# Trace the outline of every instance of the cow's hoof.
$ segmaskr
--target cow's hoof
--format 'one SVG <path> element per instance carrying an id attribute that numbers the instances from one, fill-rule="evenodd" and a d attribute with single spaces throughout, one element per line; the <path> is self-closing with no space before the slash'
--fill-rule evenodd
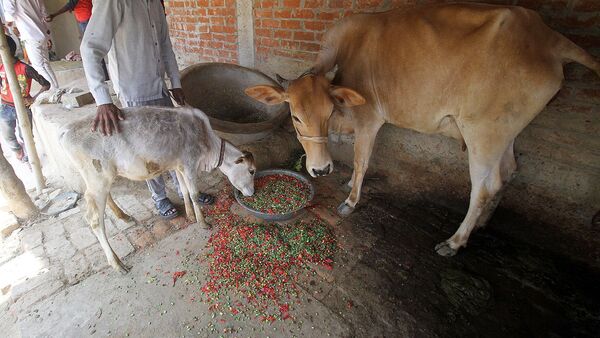
<path id="1" fill-rule="evenodd" d="M 201 228 L 205 230 L 209 230 L 212 229 L 212 226 L 206 222 L 199 222 L 198 224 Z"/>
<path id="2" fill-rule="evenodd" d="M 345 217 L 349 215 L 354 211 L 354 207 L 349 206 L 345 201 L 338 206 L 337 211 L 340 216 Z"/>
<path id="3" fill-rule="evenodd" d="M 458 250 L 456 249 L 451 248 L 448 242 L 444 241 L 436 245 L 435 248 L 436 252 L 440 255 L 446 257 L 450 257 L 455 256 Z"/>

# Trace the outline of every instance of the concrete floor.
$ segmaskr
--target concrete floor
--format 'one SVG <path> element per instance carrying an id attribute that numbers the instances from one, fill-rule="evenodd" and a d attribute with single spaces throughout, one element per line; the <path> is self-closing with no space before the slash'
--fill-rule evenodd
<path id="1" fill-rule="evenodd" d="M 109 269 L 97 242 L 81 218 L 82 205 L 60 218 L 42 220 L 17 232 L 0 244 L 0 331 L 7 337 L 31 337 L 130 336 L 134 337 L 225 336 L 245 337 L 268 336 L 350 337 L 521 336 L 594 336 L 600 329 L 600 272 L 585 265 L 543 250 L 521 238 L 510 238 L 498 231 L 505 224 L 524 221 L 500 210 L 489 227 L 473 236 L 467 248 L 453 258 L 439 257 L 433 250 L 434 244 L 450 236 L 463 216 L 429 203 L 407 203 L 377 189 L 378 184 L 367 182 L 365 198 L 354 214 L 343 220 L 335 216 L 334 207 L 346 195 L 338 188 L 350 174 L 346 169 L 336 174 L 316 181 L 316 207 L 309 212 L 318 214 L 332 224 L 339 246 L 332 271 L 313 266 L 313 272 L 300 279 L 301 292 L 291 319 L 269 323 L 252 319 L 244 320 L 209 310 L 206 304 L 197 300 L 207 267 L 198 261 L 188 259 L 205 253 L 209 232 L 180 220 L 165 223 L 154 215 L 144 183 L 122 181 L 113 189 L 117 202 L 138 219 L 133 225 L 110 221 L 109 234 L 116 251 L 132 269 L 126 276 Z M 209 175 L 202 190 L 217 193 L 223 186 L 221 175 Z M 172 272 L 186 269 L 189 273 L 173 286 Z"/>

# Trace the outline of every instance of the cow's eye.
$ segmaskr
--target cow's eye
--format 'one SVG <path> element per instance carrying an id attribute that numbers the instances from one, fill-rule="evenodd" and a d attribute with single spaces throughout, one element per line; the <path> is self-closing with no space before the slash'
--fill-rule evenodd
<path id="1" fill-rule="evenodd" d="M 255 171 L 256 170 L 253 169 L 249 170 L 249 173 L 252 175 L 256 174 L 255 173 Z"/>
<path id="2" fill-rule="evenodd" d="M 301 123 L 302 123 L 300 119 L 294 115 L 292 115 L 292 117 L 296 122 Z"/>

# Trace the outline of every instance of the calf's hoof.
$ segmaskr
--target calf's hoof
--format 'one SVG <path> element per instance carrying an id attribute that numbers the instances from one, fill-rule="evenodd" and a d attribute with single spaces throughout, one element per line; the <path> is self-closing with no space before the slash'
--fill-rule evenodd
<path id="1" fill-rule="evenodd" d="M 208 230 L 212 229 L 212 226 L 206 222 L 198 222 L 198 225 L 203 229 Z"/>
<path id="2" fill-rule="evenodd" d="M 346 202 L 343 202 L 338 206 L 337 211 L 340 216 L 345 217 L 349 215 L 354 211 L 354 207 L 349 206 Z"/>
<path id="3" fill-rule="evenodd" d="M 118 261 L 113 264 L 112 263 L 113 268 L 117 271 L 124 275 L 126 275 L 130 270 L 130 268 L 128 267 L 123 263 L 119 260 L 116 260 Z"/>
<path id="4" fill-rule="evenodd" d="M 440 255 L 446 257 L 451 257 L 455 255 L 458 251 L 457 249 L 453 249 L 447 241 L 445 241 L 436 245 L 435 248 L 436 252 Z"/>

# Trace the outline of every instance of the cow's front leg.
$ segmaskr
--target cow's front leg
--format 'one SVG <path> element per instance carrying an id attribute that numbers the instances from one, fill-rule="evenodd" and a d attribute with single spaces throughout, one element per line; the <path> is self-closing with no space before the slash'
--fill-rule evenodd
<path id="1" fill-rule="evenodd" d="M 367 169 L 372 152 L 377 133 L 382 124 L 381 122 L 369 128 L 365 128 L 364 130 L 357 130 L 354 151 L 354 169 L 352 178 L 352 182 L 348 182 L 348 186 L 351 186 L 351 190 L 347 199 L 339 205 L 337 211 L 342 216 L 346 216 L 353 212 L 356 205 L 359 201 L 364 177 Z"/>
<path id="2" fill-rule="evenodd" d="M 355 179 L 355 170 L 353 170 L 352 175 L 350 179 L 347 183 L 342 186 L 342 190 L 345 192 L 349 193 L 352 191 L 354 179 Z"/>

